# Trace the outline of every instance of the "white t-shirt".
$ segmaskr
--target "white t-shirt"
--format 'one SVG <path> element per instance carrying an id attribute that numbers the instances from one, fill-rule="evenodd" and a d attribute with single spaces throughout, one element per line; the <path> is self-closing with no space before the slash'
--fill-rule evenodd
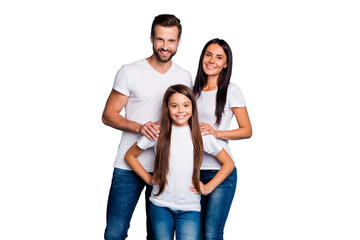
<path id="1" fill-rule="evenodd" d="M 154 194 L 158 193 L 158 186 L 154 184 L 150 201 L 157 206 L 162 207 L 167 207 L 173 210 L 190 211 L 200 211 L 200 195 L 190 191 L 190 186 L 192 186 L 193 160 L 193 145 L 190 127 L 189 126 L 181 127 L 172 126 L 170 151 L 169 166 L 169 171 L 167 177 L 167 184 L 163 192 L 158 196 L 154 196 Z M 204 151 L 212 155 L 216 156 L 223 148 L 212 135 L 203 136 Z M 137 145 L 142 149 L 146 149 L 151 148 L 156 149 L 156 140 L 150 140 L 144 136 L 138 140 Z"/>
<path id="2" fill-rule="evenodd" d="M 129 120 L 144 124 L 149 121 L 160 121 L 162 100 L 165 92 L 170 85 L 179 84 L 183 84 L 189 87 L 192 86 L 191 76 L 189 72 L 181 68 L 173 62 L 171 67 L 165 74 L 161 74 L 151 67 L 145 58 L 133 63 L 125 65 L 118 71 L 114 82 L 113 89 L 129 97 L 126 105 L 125 106 L 125 117 Z M 128 170 L 132 170 L 125 161 L 124 157 L 126 152 L 142 135 L 127 132 L 123 132 L 120 144 L 119 145 L 115 162 L 114 167 Z M 149 149 L 139 156 L 138 160 L 148 172 L 152 172 L 154 164 L 154 153 L 153 149 Z"/>
<path id="3" fill-rule="evenodd" d="M 234 115 L 232 111 L 232 107 L 244 107 L 246 106 L 244 98 L 240 89 L 236 84 L 230 83 L 228 87 L 227 93 L 227 97 L 225 106 L 224 111 L 220 125 L 218 126 L 215 125 L 216 121 L 215 111 L 216 107 L 216 98 L 217 90 L 209 91 L 202 91 L 201 94 L 197 100 L 197 104 L 199 117 L 199 122 L 204 122 L 209 124 L 216 130 L 229 130 L 231 121 Z M 204 153 L 204 157 L 202 165 L 200 170 L 211 170 L 209 169 L 217 170 L 221 168 L 221 165 L 216 158 L 208 154 Z M 227 143 L 227 141 L 218 139 L 218 141 L 231 156 L 231 153 Z"/>

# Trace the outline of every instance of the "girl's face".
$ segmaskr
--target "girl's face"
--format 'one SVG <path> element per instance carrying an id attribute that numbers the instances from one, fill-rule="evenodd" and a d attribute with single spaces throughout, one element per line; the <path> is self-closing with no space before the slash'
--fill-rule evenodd
<path id="1" fill-rule="evenodd" d="M 204 72 L 209 76 L 219 77 L 220 73 L 221 73 L 222 69 L 227 67 L 227 57 L 223 49 L 219 44 L 213 43 L 208 46 L 206 50 L 203 58 L 202 65 Z"/>
<path id="2" fill-rule="evenodd" d="M 172 125 L 179 127 L 183 127 L 188 125 L 189 123 L 188 122 L 190 118 L 192 115 L 192 103 L 190 99 L 183 94 L 177 93 L 175 93 L 170 96 L 168 104 L 169 113 L 170 117 L 172 120 Z"/>

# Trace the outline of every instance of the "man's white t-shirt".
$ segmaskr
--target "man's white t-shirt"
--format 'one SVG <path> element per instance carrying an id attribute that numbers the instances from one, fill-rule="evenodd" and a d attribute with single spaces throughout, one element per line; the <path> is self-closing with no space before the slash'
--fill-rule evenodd
<path id="1" fill-rule="evenodd" d="M 190 191 L 190 186 L 192 186 L 193 160 L 193 145 L 190 127 L 189 126 L 181 127 L 172 126 L 169 165 L 169 171 L 167 177 L 167 184 L 163 192 L 158 196 L 154 196 L 154 194 L 158 193 L 158 186 L 154 184 L 150 201 L 155 205 L 161 207 L 167 207 L 173 210 L 188 211 L 200 211 L 200 195 Z M 203 136 L 204 152 L 216 156 L 223 148 L 212 135 Z M 156 149 L 157 142 L 154 140 L 150 140 L 144 136 L 138 140 L 137 145 L 142 149 L 147 149 L 151 148 Z"/>
<path id="2" fill-rule="evenodd" d="M 125 65 L 118 71 L 114 82 L 113 89 L 129 97 L 126 105 L 125 106 L 125 117 L 129 120 L 144 124 L 149 121 L 159 121 L 161 114 L 163 96 L 168 87 L 175 84 L 183 84 L 191 88 L 192 84 L 191 76 L 189 72 L 181 68 L 173 62 L 171 67 L 165 74 L 161 74 L 151 67 L 145 58 L 130 64 Z M 124 156 L 127 151 L 142 135 L 127 132 L 123 132 L 120 144 L 119 145 L 115 162 L 114 167 L 128 170 L 132 170 L 125 161 Z M 147 171 L 152 172 L 154 164 L 154 157 L 155 157 L 153 149 L 148 149 L 138 159 L 139 161 Z"/>
<path id="3" fill-rule="evenodd" d="M 227 97 L 225 106 L 224 111 L 220 125 L 218 126 L 215 125 L 216 121 L 215 111 L 216 107 L 216 98 L 217 90 L 211 91 L 202 91 L 201 94 L 197 100 L 197 104 L 199 117 L 199 122 L 204 122 L 209 124 L 216 130 L 229 130 L 231 121 L 234 115 L 232 111 L 232 107 L 245 107 L 246 105 L 244 98 L 240 89 L 236 84 L 230 83 L 228 87 L 227 93 Z M 204 157 L 202 165 L 200 170 L 217 170 L 221 168 L 221 164 L 217 160 L 216 158 L 208 154 L 204 153 Z M 218 139 L 218 141 L 228 153 L 231 157 L 231 153 L 227 143 L 227 141 Z"/>

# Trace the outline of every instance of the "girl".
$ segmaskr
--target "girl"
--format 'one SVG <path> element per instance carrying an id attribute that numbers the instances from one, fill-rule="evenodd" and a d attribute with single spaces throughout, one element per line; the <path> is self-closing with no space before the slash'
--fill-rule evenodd
<path id="1" fill-rule="evenodd" d="M 224 40 L 214 39 L 208 42 L 204 47 L 201 54 L 199 62 L 198 70 L 193 89 L 197 99 L 201 132 L 205 135 L 212 135 L 218 139 L 220 139 L 219 143 L 230 153 L 226 140 L 232 140 L 250 138 L 252 134 L 252 129 L 246 108 L 244 99 L 238 86 L 230 82 L 232 67 L 232 53 L 228 44 Z M 201 203 L 201 239 L 223 239 L 224 227 L 235 192 L 237 178 L 236 167 L 224 182 L 210 194 L 206 196 L 202 196 Z M 203 183 L 211 182 L 213 178 L 221 168 L 221 164 L 212 156 L 205 153 L 201 169 L 200 178 Z M 231 120 L 234 114 L 239 128 L 229 130 Z"/>
<path id="2" fill-rule="evenodd" d="M 234 164 L 231 158 L 228 154 L 212 135 L 204 136 L 201 135 L 197 112 L 196 99 L 191 89 L 183 85 L 173 85 L 168 88 L 163 98 L 162 111 L 162 115 L 160 123 L 160 132 L 158 140 L 150 140 L 144 136 L 127 151 L 125 159 L 129 165 L 143 180 L 154 187 L 150 199 L 151 203 L 150 208 L 150 214 L 155 238 L 161 240 L 173 239 L 174 231 L 176 231 L 176 239 L 198 240 L 200 231 L 200 195 L 196 193 L 209 194 L 234 170 Z M 199 173 L 204 151 L 216 157 L 222 165 L 217 175 L 205 185 L 199 181 Z M 153 176 L 146 171 L 139 162 L 137 158 L 144 150 L 151 147 L 156 148 L 156 153 L 154 171 Z"/>

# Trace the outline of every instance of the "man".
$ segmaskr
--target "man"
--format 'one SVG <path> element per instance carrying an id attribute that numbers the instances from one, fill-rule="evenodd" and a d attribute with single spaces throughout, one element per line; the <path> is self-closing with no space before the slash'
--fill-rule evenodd
<path id="1" fill-rule="evenodd" d="M 112 182 L 109 195 L 107 210 L 107 224 L 105 232 L 105 240 L 118 240 L 126 238 L 132 215 L 140 195 L 144 187 L 146 187 L 145 195 L 146 201 L 147 225 L 147 239 L 154 239 L 151 226 L 151 221 L 148 213 L 149 201 L 149 197 L 151 193 L 152 187 L 148 185 L 139 177 L 132 170 L 125 161 L 124 156 L 128 149 L 143 135 L 147 136 L 150 140 L 158 138 L 158 129 L 156 122 L 160 120 L 162 100 L 164 93 L 169 86 L 175 84 L 183 84 L 191 87 L 192 83 L 191 77 L 189 72 L 181 68 L 170 60 L 176 54 L 177 48 L 180 42 L 182 29 L 179 19 L 172 15 L 163 14 L 156 17 L 153 22 L 151 32 L 151 41 L 153 45 L 153 53 L 149 58 L 140 60 L 130 64 L 124 65 L 118 72 L 115 78 L 114 85 L 106 104 L 103 114 L 102 119 L 105 124 L 119 130 L 123 131 L 122 138 L 118 150 L 115 162 Z M 140 162 L 147 171 L 151 173 L 153 170 L 155 154 L 153 150 L 149 149 L 142 153 L 138 158 Z M 121 116 L 120 113 L 125 106 L 125 117 Z"/>

